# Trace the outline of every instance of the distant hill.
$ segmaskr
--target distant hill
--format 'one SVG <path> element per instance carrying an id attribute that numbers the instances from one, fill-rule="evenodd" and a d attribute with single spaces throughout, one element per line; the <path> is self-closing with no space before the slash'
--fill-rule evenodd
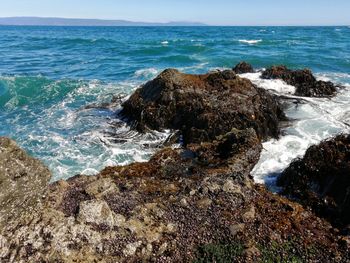
<path id="1" fill-rule="evenodd" d="M 19 25 L 28 26 L 206 26 L 202 23 L 192 22 L 177 22 L 159 23 L 139 22 L 135 22 L 123 20 L 113 20 L 91 19 L 84 19 L 56 18 L 34 17 L 8 17 L 4 18 L 0 18 L 0 25 L 14 25 L 21 26 Z"/>

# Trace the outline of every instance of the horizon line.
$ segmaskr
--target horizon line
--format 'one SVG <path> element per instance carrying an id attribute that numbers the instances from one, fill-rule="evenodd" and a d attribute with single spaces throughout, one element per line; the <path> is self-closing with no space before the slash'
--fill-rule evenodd
<path id="1" fill-rule="evenodd" d="M 49 25 L 41 25 L 43 24 L 38 25 L 32 24 L 33 25 L 23 24 L 3 24 L 2 25 L 0 21 L 0 26 L 52 26 L 61 27 L 65 26 L 70 27 L 130 27 L 144 27 L 167 26 L 171 26 L 171 24 L 185 24 L 176 26 L 183 27 L 241 27 L 269 27 L 267 26 L 276 27 L 334 27 L 332 26 L 346 27 L 350 26 L 350 24 L 240 24 L 214 24 L 197 21 L 165 21 L 161 22 L 147 21 L 136 21 L 125 19 L 115 19 L 93 18 L 62 17 L 30 16 L 9 16 L 7 17 L 0 17 L 0 19 L 19 19 L 23 18 L 32 19 L 53 19 L 85 21 L 115 22 L 123 22 L 137 24 L 146 24 L 144 25 Z M 195 24 L 193 25 L 185 25 L 187 24 Z"/>

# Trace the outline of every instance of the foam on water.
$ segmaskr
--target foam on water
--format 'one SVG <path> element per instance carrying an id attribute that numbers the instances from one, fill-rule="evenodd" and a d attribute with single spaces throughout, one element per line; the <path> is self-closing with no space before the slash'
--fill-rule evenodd
<path id="1" fill-rule="evenodd" d="M 144 69 L 141 69 L 136 71 L 134 75 L 136 76 L 134 77 L 143 77 L 149 79 L 155 77 L 159 72 L 159 70 L 155 68 L 148 68 Z"/>
<path id="2" fill-rule="evenodd" d="M 77 81 L 73 80 L 55 81 L 40 77 L 4 77 L 0 79 L 6 88 L 6 96 L 1 96 L 0 107 L 3 111 L 0 117 L 0 134 L 9 135 L 32 154 L 42 160 L 50 169 L 54 175 L 53 180 L 66 179 L 76 174 L 95 174 L 106 166 L 124 165 L 129 163 L 146 161 L 170 135 L 170 131 L 156 132 L 145 134 L 140 134 L 132 130 L 123 120 L 116 118 L 121 102 L 127 98 L 123 94 L 128 94 L 139 85 L 141 81 L 135 81 L 112 83 L 105 83 L 97 80 L 87 81 Z M 120 102 L 110 106 L 103 104 L 110 101 L 113 96 L 118 94 L 122 96 Z"/>
<path id="3" fill-rule="evenodd" d="M 246 78 L 252 81 L 253 83 L 259 87 L 269 90 L 279 93 L 284 94 L 294 94 L 295 90 L 295 87 L 287 84 L 284 81 L 280 80 L 270 80 L 262 79 L 261 76 L 262 73 L 247 73 L 243 74 L 240 74 L 241 77 Z"/>
<path id="4" fill-rule="evenodd" d="M 260 160 L 252 172 L 255 180 L 259 183 L 265 183 L 274 188 L 276 178 L 295 158 L 304 156 L 305 152 L 311 145 L 316 144 L 323 140 L 341 133 L 350 132 L 350 84 L 345 82 L 350 80 L 350 75 L 346 74 L 323 74 L 317 76 L 318 79 L 331 80 L 338 83 L 343 81 L 344 89 L 340 89 L 338 95 L 330 99 L 324 98 L 303 98 L 303 103 L 295 104 L 289 102 L 286 111 L 287 117 L 293 120 L 290 126 L 283 129 L 281 138 L 277 140 L 271 140 L 263 143 L 263 149 Z M 276 80 L 265 80 L 261 86 L 260 81 L 248 75 L 257 85 L 264 88 L 276 90 L 281 94 L 290 95 L 285 90 L 282 84 L 280 89 L 276 88 Z"/>
<path id="5" fill-rule="evenodd" d="M 166 68 L 176 68 L 186 73 L 202 74 L 211 69 L 229 69 L 241 60 L 245 60 L 257 67 L 265 67 L 275 64 L 283 64 L 295 68 L 310 67 L 314 72 L 344 72 L 319 75 L 343 83 L 350 82 L 350 77 L 345 72 L 349 72 L 350 64 L 350 29 L 339 27 L 193 27 L 174 28 L 162 27 L 107 27 L 103 28 L 87 27 L 0 27 L 0 135 L 11 137 L 22 147 L 34 156 L 44 161 L 51 169 L 55 179 L 70 177 L 77 173 L 93 174 L 107 165 L 124 164 L 148 159 L 168 133 L 142 135 L 132 132 L 124 122 L 115 117 L 121 103 L 108 107 L 103 103 L 110 102 L 114 95 L 120 96 L 129 95 L 140 85 L 153 78 Z M 257 165 L 256 174 L 261 174 L 261 179 L 286 166 L 294 156 L 302 155 L 308 145 L 344 129 L 341 123 L 349 120 L 349 112 L 345 105 L 350 103 L 345 91 L 331 100 L 309 100 L 299 105 L 289 103 L 288 116 L 297 119 L 290 128 L 283 129 L 286 134 L 280 140 L 267 142 L 264 146 L 268 151 L 262 155 L 261 170 Z M 277 93 L 291 97 L 294 89 L 280 81 L 266 81 L 259 78 L 259 74 L 245 75 L 256 84 Z M 342 32 L 334 32 L 339 28 Z"/>
<path id="6" fill-rule="evenodd" d="M 256 40 L 252 40 L 240 39 L 239 42 L 242 43 L 248 44 L 251 45 L 257 44 L 263 41 L 261 40 L 263 39 Z"/>

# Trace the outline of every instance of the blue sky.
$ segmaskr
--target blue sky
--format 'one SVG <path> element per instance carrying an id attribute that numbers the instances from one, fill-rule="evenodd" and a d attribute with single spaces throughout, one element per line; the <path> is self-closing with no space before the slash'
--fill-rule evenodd
<path id="1" fill-rule="evenodd" d="M 19 16 L 34 16 L 57 17 L 80 18 L 121 19 L 136 21 L 155 22 L 182 21 L 191 21 L 202 22 L 215 25 L 350 25 L 350 0 L 0 0 L 0 17 Z"/>

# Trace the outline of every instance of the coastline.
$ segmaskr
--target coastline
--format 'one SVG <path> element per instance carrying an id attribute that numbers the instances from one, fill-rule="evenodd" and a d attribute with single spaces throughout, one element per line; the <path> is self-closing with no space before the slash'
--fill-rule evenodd
<path id="1" fill-rule="evenodd" d="M 139 89 L 123 104 L 124 110 L 122 114 L 137 123 L 136 128 L 140 131 L 168 129 L 180 129 L 184 143 L 183 147 L 174 149 L 167 147 L 159 151 L 147 163 L 135 163 L 125 166 L 106 167 L 96 176 L 78 175 L 65 181 L 61 180 L 49 185 L 47 176 L 38 177 L 44 194 L 32 191 L 27 194 L 38 194 L 43 197 L 33 196 L 34 202 L 17 210 L 12 204 L 28 197 L 9 194 L 8 207 L 20 214 L 8 218 L 2 229 L 0 239 L 4 245 L 0 250 L 0 256 L 5 260 L 34 262 L 43 260 L 95 262 L 136 262 L 142 260 L 160 262 L 192 261 L 205 262 L 213 258 L 248 262 L 286 260 L 337 262 L 349 260 L 349 237 L 327 220 L 318 216 L 317 211 L 270 192 L 263 186 L 254 183 L 250 173 L 259 159 L 263 140 L 280 135 L 280 122 L 286 120 L 277 95 L 259 88 L 246 79 L 240 77 L 236 74 L 254 72 L 253 68 L 244 62 L 232 70 L 219 71 L 201 75 L 183 74 L 174 70 L 166 70 L 156 78 Z M 294 85 L 304 96 L 334 96 L 336 91 L 334 83 L 317 82 L 310 71 L 294 71 L 273 67 L 265 71 L 266 78 L 281 78 Z M 15 189 L 28 188 L 27 184 L 35 173 L 14 171 L 25 181 L 11 176 L 5 166 L 4 175 L 10 178 Z M 11 142 L 5 140 L 0 149 L 8 149 L 11 154 L 27 155 Z M 31 158 L 15 157 L 21 162 L 28 160 L 29 164 L 14 164 L 22 169 L 30 168 Z M 337 169 L 337 165 L 349 168 L 349 163 L 346 157 L 330 168 Z M 345 149 L 345 154 L 349 154 L 349 146 L 346 140 L 340 149 Z M 5 152 L 5 160 L 15 158 Z M 340 170 L 339 176 L 348 171 Z M 329 192 L 328 198 L 332 198 L 333 192 Z M 340 154 L 337 149 L 332 155 Z"/>

